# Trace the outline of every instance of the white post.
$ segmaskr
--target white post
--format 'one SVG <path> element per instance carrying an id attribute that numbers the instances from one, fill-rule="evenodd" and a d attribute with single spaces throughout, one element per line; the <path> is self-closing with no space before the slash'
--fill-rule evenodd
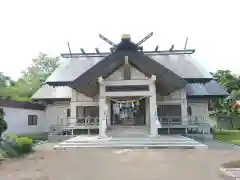
<path id="1" fill-rule="evenodd" d="M 154 75 L 153 74 L 151 78 L 152 82 L 149 86 L 149 87 L 151 94 L 150 99 L 149 97 L 150 101 L 149 103 L 150 105 L 150 126 L 151 136 L 155 137 L 156 135 L 157 137 L 158 131 L 156 121 L 156 105 L 157 107 L 156 100 L 156 85 L 155 87 L 156 76 Z"/>
<path id="2" fill-rule="evenodd" d="M 99 81 L 100 88 L 99 95 L 99 136 L 102 137 L 106 137 L 106 131 L 107 112 L 106 102 L 105 91 L 105 85 L 104 85 L 102 77 L 99 77 L 98 81 Z"/>
<path id="3" fill-rule="evenodd" d="M 69 125 L 72 126 L 76 126 L 77 122 L 77 118 L 76 115 L 77 115 L 76 110 L 76 104 L 71 102 L 70 101 L 71 115 L 71 116 L 69 120 Z M 76 101 L 77 99 L 77 94 L 76 90 L 72 89 L 72 97 L 71 101 Z"/>
<path id="4" fill-rule="evenodd" d="M 182 122 L 186 124 L 186 122 L 187 124 L 189 120 L 188 119 L 187 107 L 188 107 L 186 96 L 186 94 L 185 90 L 181 90 L 181 114 Z"/>

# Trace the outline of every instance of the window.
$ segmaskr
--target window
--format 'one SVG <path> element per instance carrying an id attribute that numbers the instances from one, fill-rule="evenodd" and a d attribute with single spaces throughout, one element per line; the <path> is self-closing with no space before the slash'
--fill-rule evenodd
<path id="1" fill-rule="evenodd" d="M 209 100 L 208 103 L 208 111 L 213 111 L 214 109 L 214 102 L 211 100 Z"/>
<path id="2" fill-rule="evenodd" d="M 67 109 L 67 116 L 68 118 L 71 117 L 71 109 Z"/>
<path id="3" fill-rule="evenodd" d="M 28 115 L 28 125 L 37 125 L 37 119 L 38 119 L 37 115 Z"/>
<path id="4" fill-rule="evenodd" d="M 159 105 L 157 108 L 159 118 L 160 118 L 162 123 L 165 124 L 163 123 L 167 124 L 172 123 L 176 124 L 181 123 L 181 106 L 179 105 Z"/>
<path id="5" fill-rule="evenodd" d="M 90 117 L 90 120 L 94 120 L 95 122 L 95 119 L 99 117 L 99 110 L 98 106 L 78 106 L 77 105 L 76 110 L 77 123 L 87 123 L 85 122 L 86 118 L 86 117 Z"/>
<path id="6" fill-rule="evenodd" d="M 98 117 L 99 115 L 99 111 L 98 106 L 83 106 L 85 107 L 81 106 L 78 106 L 77 109 L 77 117 L 89 117 L 87 116 L 94 117 Z"/>

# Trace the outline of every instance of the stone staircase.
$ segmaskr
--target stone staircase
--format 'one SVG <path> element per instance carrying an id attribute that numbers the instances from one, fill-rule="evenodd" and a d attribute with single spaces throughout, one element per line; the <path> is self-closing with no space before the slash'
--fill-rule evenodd
<path id="1" fill-rule="evenodd" d="M 97 136 L 78 136 L 65 141 L 54 146 L 54 149 L 61 150 L 61 149 L 76 148 L 118 148 L 127 149 L 125 148 L 134 149 L 144 148 L 167 149 L 190 149 L 203 148 L 207 148 L 207 146 L 192 139 L 187 137 L 185 137 L 178 135 L 163 135 L 155 137 L 151 137 L 147 135 L 142 135 L 144 134 L 139 135 L 135 134 L 126 136 L 116 136 L 116 134 L 115 133 L 114 137 L 109 137 L 101 138 Z"/>
<path id="2" fill-rule="evenodd" d="M 148 135 L 149 133 L 149 127 L 147 125 L 143 126 L 124 126 L 114 125 L 116 126 L 112 126 L 108 128 L 106 134 L 108 135 L 106 136 L 113 137 L 124 137 L 135 136 Z"/>

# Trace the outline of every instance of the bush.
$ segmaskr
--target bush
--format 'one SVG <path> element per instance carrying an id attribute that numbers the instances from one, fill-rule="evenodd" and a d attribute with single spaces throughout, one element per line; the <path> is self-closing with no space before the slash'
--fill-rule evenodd
<path id="1" fill-rule="evenodd" d="M 5 141 L 3 141 L 1 145 L 1 152 L 2 156 L 6 158 L 7 157 L 17 157 L 18 155 L 16 151 L 14 150 L 13 145 L 12 143 Z"/>
<path id="2" fill-rule="evenodd" d="M 19 137 L 15 135 L 11 134 L 9 135 L 7 135 L 4 137 L 4 141 L 2 143 L 2 148 L 6 153 L 7 151 L 8 156 L 13 157 L 23 154 L 24 154 L 28 153 L 32 151 L 33 142 L 31 138 L 27 137 Z"/>
<path id="3" fill-rule="evenodd" d="M 15 143 L 13 147 L 15 149 L 18 154 L 23 154 L 31 152 L 32 150 L 33 143 L 32 139 L 31 139 L 28 137 L 18 137 L 15 139 Z"/>
<path id="4" fill-rule="evenodd" d="M 4 112 L 3 108 L 0 108 L 0 140 L 1 142 L 2 133 L 7 130 L 7 123 L 4 119 Z"/>

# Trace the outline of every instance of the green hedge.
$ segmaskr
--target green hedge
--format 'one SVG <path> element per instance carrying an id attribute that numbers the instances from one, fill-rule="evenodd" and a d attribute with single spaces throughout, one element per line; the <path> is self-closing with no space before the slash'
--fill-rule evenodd
<path id="1" fill-rule="evenodd" d="M 24 154 L 30 153 L 32 150 L 33 144 L 33 140 L 31 138 L 27 137 L 19 137 L 15 135 L 7 135 L 2 143 L 0 147 L 5 153 L 6 154 L 1 156 L 14 157 Z"/>
<path id="2" fill-rule="evenodd" d="M 31 139 L 28 137 L 17 137 L 15 140 L 15 145 L 14 143 L 13 147 L 16 151 L 19 154 L 23 154 L 28 153 L 32 151 L 33 142 L 32 139 Z"/>

